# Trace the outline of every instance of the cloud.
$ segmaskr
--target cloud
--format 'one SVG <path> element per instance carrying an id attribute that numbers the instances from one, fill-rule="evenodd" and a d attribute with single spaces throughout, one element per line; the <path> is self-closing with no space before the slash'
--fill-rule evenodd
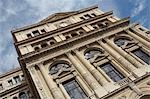
<path id="1" fill-rule="evenodd" d="M 146 1 L 144 0 L 135 0 L 135 7 L 132 11 L 131 17 L 133 17 L 137 15 L 142 11 L 144 11 L 142 10 L 146 7 L 145 6 Z"/>

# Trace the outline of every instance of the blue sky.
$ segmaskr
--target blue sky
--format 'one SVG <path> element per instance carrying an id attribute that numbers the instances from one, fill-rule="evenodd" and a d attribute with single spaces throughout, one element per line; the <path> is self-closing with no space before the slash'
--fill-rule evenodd
<path id="1" fill-rule="evenodd" d="M 3 73 L 9 70 L 18 66 L 19 66 L 18 62 L 17 61 L 17 55 L 14 47 L 13 42 L 12 36 L 10 32 L 13 29 L 25 26 L 30 24 L 35 23 L 46 17 L 51 14 L 57 12 L 69 11 L 76 10 L 97 4 L 98 4 L 100 9 L 103 11 L 109 11 L 113 10 L 115 15 L 122 18 L 130 16 L 132 22 L 138 22 L 150 29 L 150 0 L 0 0 L 0 73 Z"/>

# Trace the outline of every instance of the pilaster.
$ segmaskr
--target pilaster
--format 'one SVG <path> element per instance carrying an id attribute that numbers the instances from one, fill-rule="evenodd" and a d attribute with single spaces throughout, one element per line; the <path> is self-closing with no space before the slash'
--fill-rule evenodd
<path id="1" fill-rule="evenodd" d="M 86 81 L 93 90 L 95 93 L 99 98 L 107 94 L 108 93 L 96 80 L 89 72 L 87 72 L 89 71 L 84 68 L 83 67 L 75 58 L 70 52 L 66 54 L 69 59 L 73 64 L 75 67 Z"/>
<path id="2" fill-rule="evenodd" d="M 53 80 L 50 74 L 49 76 L 48 73 L 43 64 L 41 63 L 42 64 L 38 64 L 38 66 L 43 76 L 43 77 L 45 80 L 54 98 L 55 99 L 65 99 L 65 98 L 61 91 L 58 87 L 57 85 Z"/>

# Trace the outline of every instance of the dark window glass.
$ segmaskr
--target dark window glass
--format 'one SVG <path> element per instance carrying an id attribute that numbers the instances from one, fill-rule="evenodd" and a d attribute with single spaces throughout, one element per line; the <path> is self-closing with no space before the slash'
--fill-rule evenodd
<path id="1" fill-rule="evenodd" d="M 84 17 L 80 17 L 80 19 L 85 20 L 86 20 Z"/>
<path id="2" fill-rule="evenodd" d="M 42 33 L 46 33 L 45 29 L 42 29 L 41 31 Z"/>
<path id="3" fill-rule="evenodd" d="M 38 36 L 40 34 L 38 30 L 31 32 L 35 35 L 33 36 Z"/>
<path id="4" fill-rule="evenodd" d="M 17 97 L 13 97 L 13 99 L 19 99 Z"/>
<path id="5" fill-rule="evenodd" d="M 97 49 L 95 49 L 93 50 L 87 51 L 85 54 L 85 58 L 88 60 L 92 58 L 94 58 L 95 55 L 103 53 L 99 50 Z"/>
<path id="6" fill-rule="evenodd" d="M 63 63 L 58 63 L 60 64 L 57 64 L 51 67 L 50 69 L 50 73 L 51 75 L 54 74 L 58 73 L 60 69 L 67 68 L 71 67 L 67 64 Z"/>
<path id="7" fill-rule="evenodd" d="M 0 91 L 3 90 L 3 86 L 4 85 L 0 84 Z"/>
<path id="8" fill-rule="evenodd" d="M 72 99 L 85 99 L 87 97 L 85 93 L 84 92 L 75 79 L 72 79 L 68 81 L 63 84 L 64 87 L 71 98 Z"/>
<path id="9" fill-rule="evenodd" d="M 22 80 L 19 78 L 21 77 L 17 76 L 15 77 L 14 78 L 15 82 L 18 83 Z"/>
<path id="10" fill-rule="evenodd" d="M 29 38 L 32 38 L 32 35 L 31 34 L 27 34 L 28 39 Z"/>
<path id="11" fill-rule="evenodd" d="M 90 14 L 95 17 L 96 17 L 96 14 L 94 13 Z"/>
<path id="12" fill-rule="evenodd" d="M 120 38 L 116 40 L 115 41 L 114 43 L 118 46 L 120 47 L 124 45 L 125 43 L 126 42 L 131 40 L 129 40 L 124 38 Z"/>
<path id="13" fill-rule="evenodd" d="M 8 82 L 11 87 L 13 84 L 12 80 L 9 80 Z"/>
<path id="14" fill-rule="evenodd" d="M 88 14 L 87 14 L 83 16 L 87 17 L 85 18 L 93 18 Z"/>
<path id="15" fill-rule="evenodd" d="M 146 63 L 149 65 L 150 63 L 150 55 L 149 55 L 140 49 L 137 49 L 131 52 L 141 59 Z"/>
<path id="16" fill-rule="evenodd" d="M 100 65 L 100 67 L 103 71 L 104 70 L 105 73 L 115 82 L 116 82 L 124 78 L 124 76 L 114 67 L 113 66 L 111 63 L 106 63 L 102 65 Z"/>
<path id="17" fill-rule="evenodd" d="M 22 91 L 19 95 L 19 99 L 27 99 L 27 97 L 25 93 L 23 92 Z"/>

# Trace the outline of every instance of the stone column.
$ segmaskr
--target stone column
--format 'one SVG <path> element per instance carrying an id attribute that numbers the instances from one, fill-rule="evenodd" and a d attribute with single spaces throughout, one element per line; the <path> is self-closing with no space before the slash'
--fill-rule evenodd
<path id="1" fill-rule="evenodd" d="M 95 93 L 99 98 L 107 94 L 108 93 L 96 80 L 88 71 L 87 69 L 82 66 L 70 52 L 66 53 L 66 54 L 71 62 L 72 62 L 73 66 L 78 70 L 81 75 L 93 90 Z"/>
<path id="2" fill-rule="evenodd" d="M 104 85 L 109 83 L 103 75 L 92 65 L 86 60 L 82 54 L 79 54 L 81 53 L 77 50 L 74 51 L 79 60 L 84 64 L 84 65 L 91 73 L 101 85 Z"/>
<path id="3" fill-rule="evenodd" d="M 143 67 L 141 63 L 134 58 L 129 54 L 116 45 L 112 42 L 110 40 L 106 39 L 106 42 L 114 49 L 121 55 L 129 61 L 135 66 L 139 68 L 142 67 Z"/>
<path id="4" fill-rule="evenodd" d="M 150 49 L 150 42 L 149 42 L 142 38 L 133 33 L 128 30 L 125 31 L 131 36 L 136 39 L 142 43 Z"/>
<path id="5" fill-rule="evenodd" d="M 83 81 L 77 74 L 76 78 L 84 89 L 86 90 L 86 92 L 90 98 L 91 99 L 97 99 L 94 94 L 94 92 L 91 92 L 91 91 Z"/>
<path id="6" fill-rule="evenodd" d="M 48 96 L 45 91 L 39 78 L 37 72 L 35 68 L 35 66 L 31 66 L 27 68 L 29 69 L 28 70 L 33 80 L 37 90 L 39 94 L 41 99 L 46 99 L 50 98 L 53 99 L 52 95 Z"/>
<path id="7" fill-rule="evenodd" d="M 65 98 L 62 93 L 60 89 L 58 87 L 56 83 L 54 82 L 52 76 L 51 78 L 51 74 L 50 76 L 47 71 L 43 65 L 42 63 L 40 64 L 38 64 L 40 70 L 48 86 L 51 91 L 52 95 L 53 95 L 54 99 L 65 99 Z"/>
<path id="8" fill-rule="evenodd" d="M 133 72 L 138 69 L 134 66 L 123 57 L 117 52 L 113 49 L 107 44 L 102 42 L 103 41 L 98 41 L 99 44 L 112 56 L 120 63 L 124 66 L 125 66 L 125 68 L 133 74 L 135 74 Z"/>
<path id="9" fill-rule="evenodd" d="M 60 82 L 59 86 L 61 90 L 65 96 L 66 99 L 71 99 L 69 95 L 62 84 Z"/>

